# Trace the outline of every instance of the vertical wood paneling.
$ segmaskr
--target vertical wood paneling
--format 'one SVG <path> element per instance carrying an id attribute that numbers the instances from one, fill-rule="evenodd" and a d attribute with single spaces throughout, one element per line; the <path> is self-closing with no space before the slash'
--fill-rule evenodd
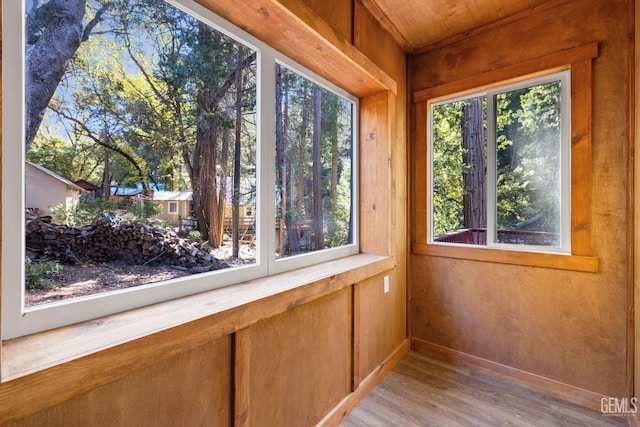
<path id="1" fill-rule="evenodd" d="M 246 328 L 235 333 L 234 340 L 234 417 L 234 427 L 251 426 L 249 417 L 250 399 L 250 375 L 251 357 L 250 334 Z"/>
<path id="2" fill-rule="evenodd" d="M 360 366 L 361 325 L 361 312 L 360 303 L 361 299 L 360 292 L 361 283 L 357 283 L 353 285 L 353 305 L 352 320 L 353 328 L 352 332 L 353 340 L 352 367 L 352 386 L 351 390 L 354 391 L 358 388 L 363 378 Z"/>
<path id="3" fill-rule="evenodd" d="M 357 370 L 361 380 L 365 378 L 397 348 L 398 348 L 405 339 L 406 333 L 406 289 L 404 285 L 398 282 L 394 272 L 389 272 L 390 289 L 388 293 L 383 292 L 383 274 L 361 282 L 358 286 L 359 302 L 358 321 L 360 325 L 359 339 L 358 366 Z"/>
<path id="4" fill-rule="evenodd" d="M 428 236 L 427 209 L 427 172 L 428 168 L 427 161 L 427 107 L 425 101 L 414 105 L 415 117 L 413 122 L 415 127 L 413 138 L 412 147 L 414 155 L 414 160 L 412 166 L 415 178 L 413 182 L 413 204 L 415 211 L 415 217 L 412 225 L 415 242 L 426 243 Z"/>
<path id="5" fill-rule="evenodd" d="M 360 178 L 359 182 L 360 194 L 360 247 L 363 252 L 382 254 L 390 254 L 391 250 L 390 215 L 390 157 L 389 134 L 389 95 L 386 91 L 364 98 L 360 101 Z"/>
<path id="6" fill-rule="evenodd" d="M 635 89 L 634 93 L 635 109 L 634 113 L 635 121 L 634 138 L 634 185 L 633 204 L 635 229 L 632 243 L 635 249 L 633 261 L 634 261 L 633 283 L 634 293 L 634 335 L 632 341 L 634 345 L 633 357 L 633 388 L 636 394 L 640 394 L 640 313 L 635 313 L 640 307 L 640 154 L 638 151 L 638 143 L 640 143 L 640 111 L 640 79 L 640 48 L 636 34 L 634 39 L 635 45 L 633 61 L 635 65 L 635 73 L 633 77 Z M 633 1 L 635 7 L 634 20 L 636 30 L 640 28 L 640 0 Z M 637 414 L 635 415 L 633 425 L 640 426 L 640 419 Z"/>
<path id="7" fill-rule="evenodd" d="M 94 427 L 131 426 L 141 427 L 174 426 L 222 426 L 231 424 L 231 341 L 229 336 L 169 359 L 151 367 L 72 399 L 12 424 L 13 427 L 50 426 L 81 427 L 90 426 Z"/>
<path id="8" fill-rule="evenodd" d="M 241 401 L 249 401 L 248 418 L 250 426 L 298 426 L 315 425 L 335 406 L 351 392 L 352 289 L 346 288 L 341 291 L 257 324 L 245 330 L 245 349 L 251 353 L 241 359 L 250 358 L 248 387 L 244 386 L 241 392 L 248 393 L 248 397 L 239 397 Z"/>
<path id="9" fill-rule="evenodd" d="M 591 135 L 592 129 L 592 69 L 591 60 L 586 60 L 573 65 L 571 70 L 572 132 L 575 136 L 572 141 L 572 171 L 571 204 L 572 208 L 571 241 L 572 253 L 576 255 L 591 255 L 592 251 L 591 238 L 591 207 L 592 173 L 593 167 L 592 160 L 592 139 Z"/>

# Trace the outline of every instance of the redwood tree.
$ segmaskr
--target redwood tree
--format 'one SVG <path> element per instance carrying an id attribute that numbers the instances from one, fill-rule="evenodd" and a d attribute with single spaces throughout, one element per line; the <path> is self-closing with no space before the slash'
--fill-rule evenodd
<path id="1" fill-rule="evenodd" d="M 463 174 L 464 189 L 463 196 L 463 208 L 464 228 L 486 228 L 487 222 L 485 204 L 486 197 L 485 192 L 485 178 L 486 174 L 484 141 L 483 110 L 483 97 L 470 98 L 463 107 L 462 136 L 462 142 L 463 150 L 462 154 L 464 167 Z"/>

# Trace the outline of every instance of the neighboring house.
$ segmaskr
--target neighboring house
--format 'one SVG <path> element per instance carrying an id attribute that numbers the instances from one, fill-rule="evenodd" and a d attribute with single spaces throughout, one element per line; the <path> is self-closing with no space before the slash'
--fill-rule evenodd
<path id="1" fill-rule="evenodd" d="M 85 190 L 76 184 L 44 167 L 27 161 L 25 161 L 25 183 L 26 187 L 25 198 L 25 207 L 28 209 L 36 209 L 42 214 L 50 214 L 49 208 L 58 205 L 62 205 L 68 209 L 73 207 L 78 203 L 80 196 Z"/>
<path id="2" fill-rule="evenodd" d="M 91 195 L 92 197 L 96 197 L 99 193 L 100 187 L 97 186 L 83 179 L 75 181 L 75 184 L 79 186 L 85 190 L 87 194 Z"/>
<path id="3" fill-rule="evenodd" d="M 158 218 L 168 221 L 171 225 L 180 225 L 180 220 L 189 217 L 191 211 L 192 191 L 154 191 L 153 198 L 153 202 L 162 206 L 162 211 L 158 214 Z"/>

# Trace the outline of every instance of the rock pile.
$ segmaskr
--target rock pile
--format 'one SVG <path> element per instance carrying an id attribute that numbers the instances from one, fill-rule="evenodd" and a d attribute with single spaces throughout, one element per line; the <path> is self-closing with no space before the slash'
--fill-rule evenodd
<path id="1" fill-rule="evenodd" d="M 108 218 L 82 227 L 70 227 L 53 223 L 51 217 L 39 217 L 26 219 L 26 245 L 27 255 L 33 258 L 46 257 L 51 260 L 57 260 L 62 263 L 71 264 L 83 263 L 89 261 L 104 262 L 124 260 L 132 264 L 162 264 L 175 266 L 197 272 L 209 271 L 227 267 L 225 263 L 217 259 L 197 242 L 181 238 L 172 231 L 155 227 L 149 224 L 141 223 L 112 221 Z"/>

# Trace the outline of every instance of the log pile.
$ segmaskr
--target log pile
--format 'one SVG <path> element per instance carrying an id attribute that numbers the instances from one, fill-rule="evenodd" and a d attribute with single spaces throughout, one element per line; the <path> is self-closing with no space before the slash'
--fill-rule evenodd
<path id="1" fill-rule="evenodd" d="M 198 272 L 213 270 L 226 267 L 225 263 L 217 259 L 197 242 L 181 238 L 172 231 L 155 227 L 144 223 L 111 221 L 106 219 L 81 227 L 70 227 L 53 223 L 50 216 L 26 219 L 26 247 L 28 256 L 37 258 L 44 257 L 66 264 L 77 264 L 89 261 L 104 262 L 123 260 L 131 264 L 159 264 L 170 265 Z"/>

